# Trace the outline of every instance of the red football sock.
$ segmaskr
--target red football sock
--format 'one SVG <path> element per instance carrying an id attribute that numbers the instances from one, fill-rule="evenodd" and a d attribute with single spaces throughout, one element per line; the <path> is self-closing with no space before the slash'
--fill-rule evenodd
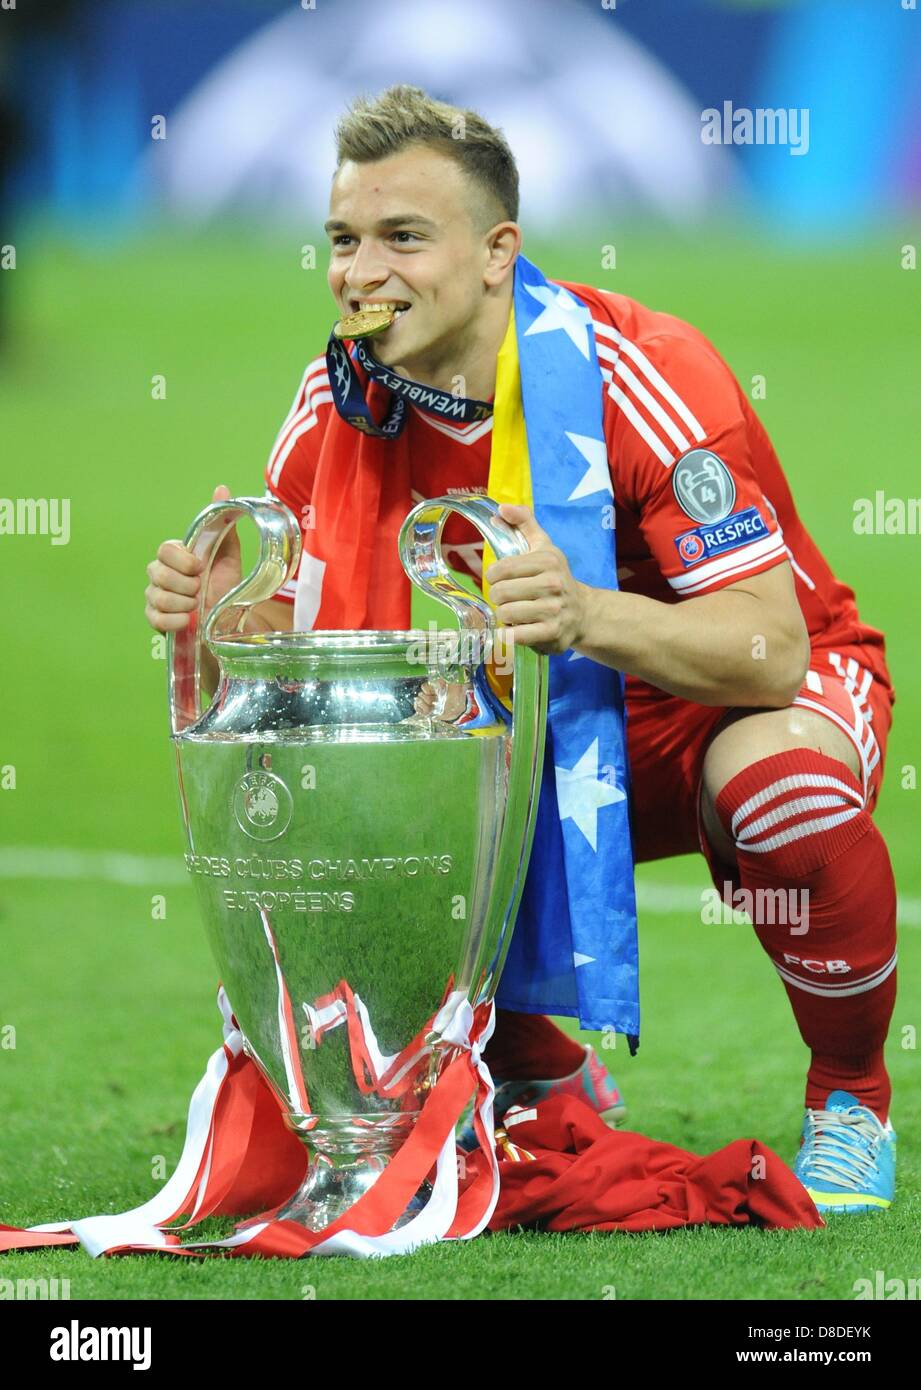
<path id="1" fill-rule="evenodd" d="M 824 1108 L 830 1090 L 847 1090 L 886 1121 L 892 1090 L 882 1054 L 895 999 L 895 887 L 886 845 L 863 805 L 861 786 L 845 764 L 808 749 L 796 749 L 760 760 L 731 780 L 718 795 L 715 809 L 736 847 L 739 880 L 752 899 L 733 903 L 750 911 L 759 938 L 784 982 L 802 1036 L 812 1054 L 806 1085 L 806 1107 Z"/>
<path id="2" fill-rule="evenodd" d="M 497 1009 L 495 1031 L 485 1050 L 484 1056 L 494 1078 L 500 1080 L 549 1080 L 569 1076 L 580 1067 L 585 1058 L 584 1047 L 566 1035 L 546 1016 Z"/>

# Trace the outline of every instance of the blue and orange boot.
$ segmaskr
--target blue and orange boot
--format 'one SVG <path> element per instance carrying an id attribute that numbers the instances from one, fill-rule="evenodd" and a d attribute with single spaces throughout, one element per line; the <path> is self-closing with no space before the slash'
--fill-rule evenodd
<path id="1" fill-rule="evenodd" d="M 850 1092 L 836 1090 L 829 1093 L 824 1110 L 806 1110 L 801 1146 L 792 1168 L 823 1216 L 884 1210 L 890 1207 L 895 1191 L 896 1135 L 889 1120 L 884 1124 L 871 1109 L 862 1105 Z"/>

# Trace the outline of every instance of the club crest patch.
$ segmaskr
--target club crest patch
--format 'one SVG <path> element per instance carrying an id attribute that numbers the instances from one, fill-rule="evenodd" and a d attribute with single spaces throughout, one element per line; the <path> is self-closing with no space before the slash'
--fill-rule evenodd
<path id="1" fill-rule="evenodd" d="M 728 467 L 714 452 L 704 449 L 693 449 L 677 461 L 672 474 L 672 485 L 675 497 L 680 507 L 692 520 L 706 524 L 718 521 L 729 516 L 735 503 L 736 487 Z"/>

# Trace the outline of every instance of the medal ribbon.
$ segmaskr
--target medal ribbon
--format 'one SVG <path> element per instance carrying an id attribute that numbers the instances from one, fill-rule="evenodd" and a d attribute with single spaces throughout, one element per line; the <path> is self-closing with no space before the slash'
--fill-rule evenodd
<path id="1" fill-rule="evenodd" d="M 414 404 L 458 425 L 486 419 L 494 409 L 490 403 L 447 393 L 414 381 L 393 371 L 376 360 L 362 339 L 355 340 L 352 348 L 355 358 L 370 378 L 390 392 L 390 401 L 380 425 L 375 421 L 365 399 L 365 392 L 350 354 L 341 341 L 331 334 L 327 346 L 326 354 L 330 386 L 337 411 L 351 425 L 362 432 L 383 438 L 394 438 L 401 433 L 406 421 L 407 403 Z"/>

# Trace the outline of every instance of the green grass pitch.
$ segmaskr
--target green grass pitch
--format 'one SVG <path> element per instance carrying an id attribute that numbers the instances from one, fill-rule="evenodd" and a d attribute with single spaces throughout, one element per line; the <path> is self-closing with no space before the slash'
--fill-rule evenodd
<path id="1" fill-rule="evenodd" d="M 0 1049 L 0 1221 L 23 1225 L 128 1208 L 149 1198 L 180 1155 L 187 1100 L 221 1034 L 214 998 L 216 975 L 179 861 L 180 827 L 166 727 L 163 665 L 141 616 L 146 563 L 163 537 L 179 534 L 221 481 L 240 493 L 260 493 L 263 462 L 307 360 L 322 348 L 331 314 L 322 271 L 301 268 L 301 235 L 287 245 L 240 228 L 194 240 L 171 232 L 93 252 L 57 230 L 21 228 L 10 294 L 13 321 L 0 389 L 3 495 L 71 498 L 71 543 L 53 547 L 46 536 L 0 537 L 0 591 L 3 595 L 3 709 L 0 766 L 15 766 L 16 787 L 0 794 L 0 1036 L 16 1042 Z M 532 1299 L 851 1299 L 856 1279 L 921 1276 L 918 1053 L 913 1038 L 921 1028 L 921 866 L 917 850 L 920 795 L 908 770 L 920 762 L 916 536 L 855 536 L 852 505 L 857 497 L 918 495 L 917 276 L 899 267 L 906 230 L 881 231 L 859 246 L 794 251 L 769 247 L 742 230 L 679 238 L 632 229 L 528 250 L 550 275 L 612 287 L 693 321 L 714 341 L 746 387 L 762 374 L 767 395 L 758 403 L 806 519 L 839 575 L 855 588 L 865 618 L 886 630 L 898 698 L 878 821 L 889 842 L 903 903 L 899 993 L 888 1049 L 900 1146 L 898 1202 L 889 1215 L 852 1218 L 815 1233 L 696 1229 L 662 1236 L 506 1234 L 381 1262 L 127 1259 L 92 1261 L 79 1249 L 2 1256 L 0 1279 L 67 1277 L 72 1298 L 343 1298 Z M 632 1060 L 623 1043 L 602 1054 L 627 1095 L 630 1127 L 702 1153 L 751 1134 L 791 1159 L 799 1136 L 806 1055 L 781 986 L 748 927 L 701 925 L 692 894 L 708 885 L 701 860 L 690 858 L 640 868 L 643 1042 Z M 601 269 L 601 245 L 616 240 L 617 270 Z M 151 399 L 151 378 L 166 377 L 166 399 Z M 152 917 L 153 895 L 166 897 L 166 918 Z"/>

